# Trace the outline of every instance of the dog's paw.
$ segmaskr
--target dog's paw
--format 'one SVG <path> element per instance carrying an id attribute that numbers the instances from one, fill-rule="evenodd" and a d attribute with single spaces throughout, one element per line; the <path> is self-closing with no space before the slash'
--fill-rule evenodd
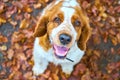
<path id="1" fill-rule="evenodd" d="M 67 67 L 65 66 L 63 67 L 62 65 L 62 69 L 65 74 L 70 75 L 73 70 L 73 67 L 69 66 L 71 67 Z"/>
<path id="2" fill-rule="evenodd" d="M 33 74 L 37 76 L 43 74 L 45 70 L 46 69 L 44 69 L 41 67 L 37 65 L 34 65 L 33 69 L 31 70 L 33 70 Z"/>

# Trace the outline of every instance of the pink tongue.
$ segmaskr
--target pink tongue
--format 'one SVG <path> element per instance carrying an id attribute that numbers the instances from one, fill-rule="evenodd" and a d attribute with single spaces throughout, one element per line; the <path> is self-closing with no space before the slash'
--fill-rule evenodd
<path id="1" fill-rule="evenodd" d="M 62 47 L 54 45 L 55 53 L 59 56 L 65 56 L 67 53 L 69 49 L 65 47 Z"/>

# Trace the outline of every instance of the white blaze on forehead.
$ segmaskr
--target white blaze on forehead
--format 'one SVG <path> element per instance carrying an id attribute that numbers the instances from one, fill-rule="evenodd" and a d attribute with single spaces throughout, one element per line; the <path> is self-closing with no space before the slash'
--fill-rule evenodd
<path id="1" fill-rule="evenodd" d="M 76 39 L 77 33 L 75 29 L 74 28 L 74 27 L 71 22 L 71 19 L 75 12 L 76 11 L 72 8 L 65 7 L 61 7 L 61 9 L 60 9 L 63 13 L 64 17 L 64 21 L 57 27 L 52 30 L 51 38 L 53 39 L 51 39 L 54 43 L 54 39 L 59 38 L 57 37 L 59 32 L 64 31 L 66 31 L 70 33 L 68 34 L 72 36 L 72 42 L 74 43 Z"/>
<path id="2" fill-rule="evenodd" d="M 79 5 L 76 0 L 63 0 L 66 2 L 63 2 L 63 6 L 70 7 L 72 7 L 79 6 Z"/>
<path id="3" fill-rule="evenodd" d="M 80 8 L 78 2 L 77 4 L 76 0 L 60 0 L 56 2 L 57 5 L 60 1 L 64 1 L 62 4 L 62 5 L 60 9 L 63 13 L 64 17 L 63 21 L 64 19 L 64 21 L 58 26 L 52 30 L 51 37 L 50 36 L 51 39 L 49 40 L 53 41 L 53 44 L 55 40 L 55 43 L 55 44 L 59 42 L 57 41 L 56 41 L 58 37 L 59 40 L 59 34 L 58 36 L 59 32 L 63 31 L 67 31 L 65 32 L 70 33 L 68 34 L 72 36 L 72 43 L 74 44 L 76 40 L 77 34 L 77 33 L 73 25 L 72 24 L 71 20 L 73 15 L 74 15 L 75 11 L 74 7 L 77 6 Z"/>
<path id="4" fill-rule="evenodd" d="M 76 38 L 77 32 L 75 30 L 74 26 L 72 24 L 71 19 L 75 12 L 75 9 L 66 7 L 62 7 L 61 10 L 64 14 L 64 18 L 63 25 L 66 24 L 68 24 L 68 26 L 64 26 L 67 28 L 71 31 L 71 35 L 74 35 L 73 38 Z M 61 27 L 62 29 L 62 26 Z M 64 28 L 65 27 L 63 27 L 63 28 Z"/>
<path id="5" fill-rule="evenodd" d="M 73 15 L 75 12 L 76 11 L 72 8 L 62 7 L 61 10 L 64 14 L 64 21 L 67 22 L 65 21 L 70 22 L 71 22 L 71 19 Z"/>

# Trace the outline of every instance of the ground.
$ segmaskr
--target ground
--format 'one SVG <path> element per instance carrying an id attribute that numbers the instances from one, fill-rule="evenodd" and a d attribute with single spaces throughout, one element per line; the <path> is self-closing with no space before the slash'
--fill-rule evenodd
<path id="1" fill-rule="evenodd" d="M 84 9 L 90 20 L 90 24 L 92 29 L 92 35 L 89 40 L 87 44 L 87 49 L 84 56 L 80 62 L 74 67 L 74 70 L 71 75 L 65 75 L 61 70 L 60 66 L 56 66 L 51 63 L 50 63 L 48 68 L 43 75 L 38 76 L 34 76 L 32 71 L 33 61 L 32 53 L 34 38 L 32 35 L 35 28 L 36 24 L 37 21 L 40 16 L 42 9 L 53 0 L 37 0 L 39 1 L 31 0 L 18 0 L 20 1 L 12 0 L 1 0 L 0 3 L 0 80 L 120 80 L 120 0 L 81 0 L 81 7 Z"/>

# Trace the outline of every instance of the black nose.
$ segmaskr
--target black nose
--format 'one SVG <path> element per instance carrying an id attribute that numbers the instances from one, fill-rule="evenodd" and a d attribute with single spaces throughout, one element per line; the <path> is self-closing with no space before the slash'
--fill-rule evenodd
<path id="1" fill-rule="evenodd" d="M 66 34 L 61 34 L 59 37 L 60 42 L 64 45 L 69 44 L 71 41 L 71 36 L 70 36 Z"/>

